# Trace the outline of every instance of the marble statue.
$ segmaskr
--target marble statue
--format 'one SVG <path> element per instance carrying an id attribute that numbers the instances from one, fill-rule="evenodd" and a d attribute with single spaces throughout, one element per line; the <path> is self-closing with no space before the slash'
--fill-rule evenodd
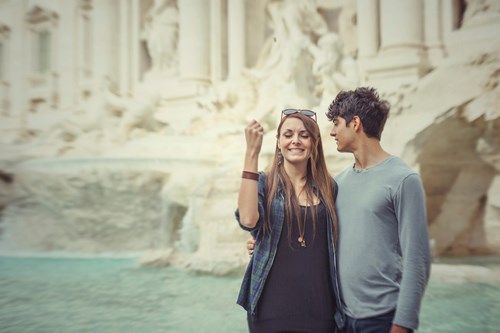
<path id="1" fill-rule="evenodd" d="M 334 93 L 332 82 L 336 81 L 340 88 L 352 86 L 349 80 L 357 81 L 357 76 L 347 57 L 341 57 L 337 42 L 328 44 L 329 36 L 327 25 L 313 2 L 305 0 L 295 1 L 285 0 L 268 1 L 267 8 L 272 33 L 266 41 L 255 65 L 248 69 L 243 69 L 241 75 L 213 85 L 207 94 L 198 99 L 198 106 L 215 114 L 220 114 L 223 118 L 240 121 L 245 120 L 245 114 L 251 112 L 253 117 L 267 123 L 272 128 L 275 124 L 275 110 L 287 107 L 309 107 L 315 103 L 324 91 Z M 321 86 L 316 94 L 312 91 L 318 79 Z M 332 72 L 332 66 L 338 71 L 333 79 L 327 78 Z"/>
<path id="2" fill-rule="evenodd" d="M 270 19 L 272 34 L 265 43 L 257 63 L 251 70 L 259 82 L 259 91 L 258 101 L 256 106 L 257 118 L 263 117 L 270 112 L 280 108 L 289 107 L 303 107 L 313 104 L 315 98 L 310 92 L 314 79 L 310 69 L 312 64 L 313 58 L 311 51 L 316 39 L 328 31 L 325 20 L 319 13 L 313 2 L 303 0 L 299 1 L 284 0 L 280 1 L 270 1 L 267 6 L 267 10 Z"/>
<path id="3" fill-rule="evenodd" d="M 360 80 L 357 65 L 355 61 L 352 57 L 342 53 L 343 48 L 342 43 L 339 37 L 336 33 L 331 32 L 321 36 L 318 41 L 317 46 L 311 48 L 311 52 L 314 56 L 314 60 L 312 68 L 313 73 L 317 78 L 318 83 L 315 88 L 315 92 L 321 99 L 317 109 L 326 110 L 328 106 L 334 98 L 340 91 L 353 89 L 358 85 Z"/>
<path id="4" fill-rule="evenodd" d="M 177 69 L 178 56 L 177 52 L 178 36 L 178 12 L 175 0 L 155 0 L 153 6 L 147 14 L 144 29 L 141 36 L 146 40 L 148 50 L 151 57 L 152 64 L 151 73 L 171 75 L 175 74 Z"/>

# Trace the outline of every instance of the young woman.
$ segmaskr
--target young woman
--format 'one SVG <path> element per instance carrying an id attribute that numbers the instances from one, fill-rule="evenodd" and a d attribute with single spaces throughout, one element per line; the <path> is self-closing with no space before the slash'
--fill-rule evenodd
<path id="1" fill-rule="evenodd" d="M 327 169 L 315 112 L 309 110 L 287 109 L 282 112 L 278 128 L 275 154 L 269 172 L 258 172 L 258 159 L 262 144 L 263 130 L 259 122 L 253 121 L 245 128 L 246 150 L 236 217 L 242 229 L 250 231 L 256 240 L 255 247 L 242 283 L 238 303 L 247 310 L 249 332 L 335 332 L 336 325 L 343 326 L 338 287 L 335 254 L 337 223 L 334 204 L 336 193 L 336 186 Z"/>

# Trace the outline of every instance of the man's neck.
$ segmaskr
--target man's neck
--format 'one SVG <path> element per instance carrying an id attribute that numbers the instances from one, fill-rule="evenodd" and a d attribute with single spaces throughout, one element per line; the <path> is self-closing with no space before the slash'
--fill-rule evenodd
<path id="1" fill-rule="evenodd" d="M 364 169 L 372 167 L 378 164 L 390 156 L 380 145 L 380 141 L 372 138 L 368 138 L 360 143 L 357 149 L 353 152 L 355 160 L 355 169 Z"/>

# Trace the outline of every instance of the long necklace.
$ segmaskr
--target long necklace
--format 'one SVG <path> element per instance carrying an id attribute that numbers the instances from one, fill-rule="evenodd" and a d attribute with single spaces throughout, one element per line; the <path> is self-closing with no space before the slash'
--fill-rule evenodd
<path id="1" fill-rule="evenodd" d="M 305 207 L 304 218 L 301 226 L 300 217 L 297 218 L 298 224 L 299 233 L 298 242 L 300 243 L 301 247 L 306 247 L 305 232 L 305 227 L 307 215 L 307 206 Z"/>
<path id="2" fill-rule="evenodd" d="M 303 216 L 298 216 L 297 218 L 297 222 L 299 234 L 298 241 L 300 243 L 301 247 L 306 247 L 305 232 L 305 227 L 307 215 L 307 199 L 306 201 L 306 205 L 303 220 L 301 225 L 301 219 L 299 219 Z M 300 203 L 300 197 L 306 185 L 305 183 L 304 185 L 299 193 L 298 197 L 299 205 Z"/>

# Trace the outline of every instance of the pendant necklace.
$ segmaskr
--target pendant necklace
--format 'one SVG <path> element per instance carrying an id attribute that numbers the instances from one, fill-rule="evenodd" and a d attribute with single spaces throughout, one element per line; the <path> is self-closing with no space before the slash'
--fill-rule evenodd
<path id="1" fill-rule="evenodd" d="M 298 242 L 300 243 L 301 247 L 306 247 L 305 232 L 305 227 L 307 212 L 307 205 L 305 208 L 303 223 L 301 226 L 300 219 L 299 217 L 298 221 L 298 225 L 299 233 Z"/>
<path id="2" fill-rule="evenodd" d="M 297 222 L 299 234 L 298 241 L 300 243 L 301 247 L 306 247 L 305 234 L 305 226 L 307 214 L 307 200 L 306 203 L 304 215 L 304 218 L 301 226 L 300 216 L 297 217 Z M 300 203 L 300 196 L 306 185 L 307 184 L 304 184 L 297 197 Z"/>

